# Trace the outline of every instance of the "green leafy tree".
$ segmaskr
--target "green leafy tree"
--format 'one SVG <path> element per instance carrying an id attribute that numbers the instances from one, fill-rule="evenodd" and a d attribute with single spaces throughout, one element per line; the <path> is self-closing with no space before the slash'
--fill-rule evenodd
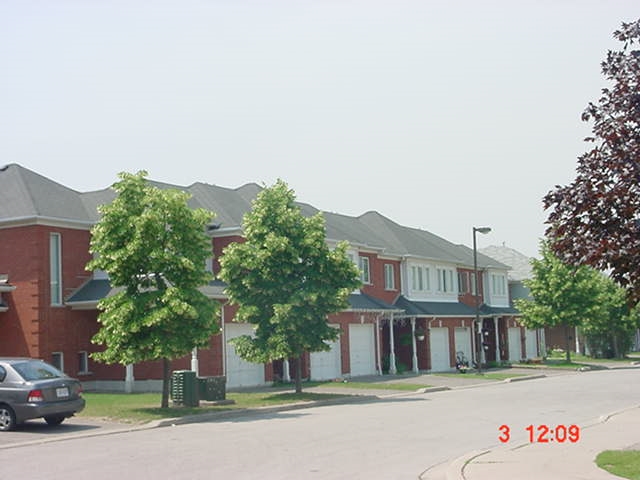
<path id="1" fill-rule="evenodd" d="M 118 195 L 111 204 L 100 207 L 101 219 L 92 229 L 91 250 L 95 257 L 86 267 L 91 270 L 100 269 L 107 272 L 112 286 L 120 289 L 116 295 L 101 300 L 98 305 L 100 329 L 91 341 L 107 348 L 91 356 L 99 362 L 127 364 L 159 360 L 163 360 L 163 391 L 161 407 L 168 408 L 170 360 L 186 355 L 195 347 L 204 347 L 219 328 L 216 319 L 216 304 L 198 290 L 211 279 L 205 268 L 206 259 L 211 255 L 211 246 L 204 229 L 214 214 L 205 210 L 188 208 L 188 194 L 177 190 L 162 190 L 146 182 L 146 172 L 142 171 L 136 174 L 120 173 L 120 180 L 112 186 Z"/>
<path id="2" fill-rule="evenodd" d="M 589 318 L 583 323 L 581 330 L 585 336 L 592 356 L 599 357 L 610 357 L 623 358 L 630 348 L 632 336 L 639 325 L 638 307 L 630 309 L 628 304 L 625 290 L 609 278 L 602 275 L 600 279 L 600 301 L 605 310 L 605 315 Z"/>
<path id="3" fill-rule="evenodd" d="M 324 219 L 321 213 L 309 218 L 303 216 L 295 201 L 294 193 L 281 179 L 272 186 L 263 190 L 254 202 L 252 210 L 245 215 L 243 225 L 246 242 L 230 244 L 221 259 L 220 277 L 227 283 L 227 290 L 231 303 L 238 305 L 237 320 L 255 324 L 255 336 L 245 335 L 232 340 L 237 352 L 243 359 L 254 362 L 296 358 L 296 392 L 301 392 L 301 362 L 304 352 L 326 351 L 330 348 L 326 342 L 337 338 L 338 332 L 327 324 L 327 315 L 346 309 L 348 294 L 360 285 L 358 268 L 346 257 L 347 243 L 341 243 L 332 252 L 326 244 Z"/>
<path id="4" fill-rule="evenodd" d="M 564 326 L 565 334 L 566 360 L 570 363 L 570 328 L 582 325 L 586 320 L 600 319 L 606 314 L 601 301 L 601 274 L 595 270 L 586 266 L 576 267 L 565 264 L 552 252 L 547 243 L 543 243 L 541 249 L 541 259 L 532 259 L 532 278 L 524 282 L 529 289 L 532 299 L 522 299 L 516 300 L 516 306 L 521 312 L 523 316 L 521 322 L 528 328 L 542 328 L 546 326 Z"/>

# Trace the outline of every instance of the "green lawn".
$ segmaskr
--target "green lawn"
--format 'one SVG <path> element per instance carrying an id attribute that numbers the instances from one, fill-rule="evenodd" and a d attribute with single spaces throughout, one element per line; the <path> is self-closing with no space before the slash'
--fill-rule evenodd
<path id="1" fill-rule="evenodd" d="M 618 358 L 605 359 L 593 358 L 585 355 L 579 354 L 572 352 L 570 356 L 572 364 L 595 363 L 608 363 L 613 362 L 628 363 L 638 359 L 634 354 L 630 354 L 625 358 L 620 359 Z M 564 353 L 554 352 L 551 356 L 547 357 L 547 362 L 561 362 L 566 364 L 565 359 L 566 357 Z"/>
<path id="2" fill-rule="evenodd" d="M 596 458 L 596 464 L 601 468 L 615 475 L 632 480 L 640 480 L 640 450 L 628 450 L 626 451 L 605 451 L 600 453 Z"/>
<path id="3" fill-rule="evenodd" d="M 190 408 L 184 407 L 163 409 L 159 408 L 161 397 L 160 393 L 130 394 L 113 394 L 84 392 L 83 396 L 86 400 L 86 407 L 78 416 L 103 418 L 128 423 L 142 423 L 165 418 L 173 418 L 196 414 L 235 409 L 287 404 L 305 401 L 325 400 L 345 397 L 345 395 L 317 393 L 304 393 L 298 394 L 286 392 L 282 393 L 272 392 L 248 393 L 227 393 L 227 399 L 236 401 L 233 405 L 203 406 L 196 408 Z"/>

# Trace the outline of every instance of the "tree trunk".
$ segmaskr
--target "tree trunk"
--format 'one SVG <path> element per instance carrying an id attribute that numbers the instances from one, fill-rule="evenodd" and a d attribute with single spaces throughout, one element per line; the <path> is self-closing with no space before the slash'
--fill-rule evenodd
<path id="1" fill-rule="evenodd" d="M 165 358 L 162 360 L 163 364 L 163 380 L 162 393 L 161 408 L 169 408 L 169 394 L 170 372 L 170 363 L 169 359 Z"/>
<path id="2" fill-rule="evenodd" d="M 619 359 L 624 357 L 624 356 L 621 352 L 617 333 L 613 332 L 613 340 L 614 354 L 615 358 Z"/>
<path id="3" fill-rule="evenodd" d="M 571 345 L 570 332 L 570 328 L 568 324 L 564 324 L 565 336 L 565 348 L 566 362 L 569 363 L 571 362 L 570 351 Z"/>
<path id="4" fill-rule="evenodd" d="M 301 354 L 296 358 L 295 381 L 295 392 L 298 393 L 302 393 L 302 354 Z"/>

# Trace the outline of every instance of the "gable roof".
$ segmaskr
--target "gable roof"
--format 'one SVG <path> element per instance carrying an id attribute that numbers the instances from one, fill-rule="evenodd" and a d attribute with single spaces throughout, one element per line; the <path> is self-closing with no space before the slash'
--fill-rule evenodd
<path id="1" fill-rule="evenodd" d="M 11 164 L 0 169 L 0 217 L 3 221 L 33 218 L 43 218 L 65 220 L 88 223 L 93 221 L 81 198 L 79 193 L 19 165 Z"/>
<path id="2" fill-rule="evenodd" d="M 10 164 L 0 170 L 0 224 L 17 219 L 53 219 L 80 224 L 87 228 L 99 220 L 98 205 L 110 203 L 115 197 L 115 192 L 110 188 L 88 192 L 78 192 L 16 164 Z M 468 267 L 473 265 L 473 251 L 464 245 L 457 245 L 427 231 L 400 225 L 379 213 L 372 211 L 357 217 L 322 211 L 325 221 L 327 239 L 339 241 L 345 240 L 356 246 L 378 250 L 386 255 L 402 257 L 407 256 L 450 263 Z M 149 180 L 152 184 L 160 188 L 175 188 L 188 192 L 192 196 L 189 203 L 192 208 L 200 207 L 216 212 L 215 222 L 224 228 L 241 229 L 244 214 L 251 210 L 253 200 L 263 188 L 253 182 L 234 189 L 199 182 L 186 187 L 163 183 Z M 478 267 L 507 269 L 507 266 L 492 258 L 478 253 Z M 310 204 L 298 203 L 303 215 L 310 216 L 320 212 Z"/>
<path id="3" fill-rule="evenodd" d="M 490 246 L 480 249 L 483 254 L 495 259 L 511 267 L 508 275 L 510 280 L 516 281 L 520 281 L 532 278 L 532 269 L 531 262 L 532 258 L 525 255 L 512 248 L 503 245 L 501 246 Z"/>

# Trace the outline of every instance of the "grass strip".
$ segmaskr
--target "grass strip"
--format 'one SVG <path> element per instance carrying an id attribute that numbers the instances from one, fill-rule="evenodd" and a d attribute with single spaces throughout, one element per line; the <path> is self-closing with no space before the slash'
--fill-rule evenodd
<path id="1" fill-rule="evenodd" d="M 346 397 L 347 395 L 305 392 L 299 394 L 286 392 L 282 393 L 274 392 L 231 392 L 226 395 L 227 399 L 234 400 L 235 404 L 227 405 L 203 406 L 195 408 L 183 407 L 163 409 L 159 407 L 162 396 L 158 393 L 129 394 L 115 393 L 97 393 L 85 392 L 83 395 L 86 400 L 86 407 L 78 416 L 99 418 L 126 423 L 145 423 L 150 421 L 225 410 L 289 404 L 305 401 L 315 401 Z"/>
<path id="2" fill-rule="evenodd" d="M 608 450 L 600 453 L 596 458 L 596 464 L 601 468 L 614 475 L 633 480 L 640 480 L 640 450 Z"/>

